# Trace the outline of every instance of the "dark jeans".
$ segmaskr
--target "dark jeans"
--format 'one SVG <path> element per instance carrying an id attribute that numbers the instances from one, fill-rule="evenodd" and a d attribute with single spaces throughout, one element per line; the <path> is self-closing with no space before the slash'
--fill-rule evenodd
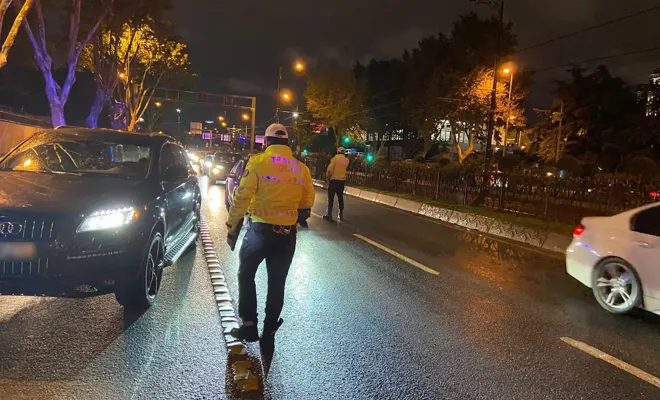
<path id="1" fill-rule="evenodd" d="M 334 205 L 334 199 L 335 195 L 337 196 L 339 208 L 340 212 L 343 212 L 344 208 L 344 197 L 343 197 L 345 185 L 345 181 L 341 180 L 330 180 L 328 188 L 328 210 L 327 214 L 332 216 L 332 212 Z"/>
<path id="2" fill-rule="evenodd" d="M 239 315 L 243 321 L 251 321 L 257 324 L 257 297 L 255 281 L 255 276 L 260 264 L 265 258 L 268 278 L 268 288 L 265 315 L 265 325 L 274 325 L 279 319 L 283 306 L 286 279 L 294 255 L 296 243 L 296 232 L 294 227 L 288 235 L 283 235 L 275 232 L 272 225 L 252 222 L 244 236 L 239 254 L 240 263 L 238 276 L 239 286 Z"/>

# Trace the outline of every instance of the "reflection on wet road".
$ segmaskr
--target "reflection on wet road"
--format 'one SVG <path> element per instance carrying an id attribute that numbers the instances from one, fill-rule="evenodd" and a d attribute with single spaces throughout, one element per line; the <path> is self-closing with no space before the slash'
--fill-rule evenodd
<path id="1" fill-rule="evenodd" d="M 220 327 L 202 255 L 191 252 L 165 272 L 163 286 L 156 305 L 142 315 L 131 315 L 124 312 L 111 295 L 82 299 L 62 299 L 19 297 L 0 297 L 0 399 L 140 399 L 223 398 L 225 390 L 225 351 L 219 333 Z"/>

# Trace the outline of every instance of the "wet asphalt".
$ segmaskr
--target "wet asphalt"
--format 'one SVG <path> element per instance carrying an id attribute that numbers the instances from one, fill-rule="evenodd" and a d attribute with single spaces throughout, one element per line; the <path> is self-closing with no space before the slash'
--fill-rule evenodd
<path id="1" fill-rule="evenodd" d="M 390 208 L 347 197 L 346 221 L 336 225 L 312 216 L 309 230 L 299 233 L 296 256 L 289 275 L 282 326 L 270 367 L 264 376 L 266 399 L 660 399 L 660 389 L 563 343 L 561 336 L 584 342 L 656 376 L 660 375 L 660 318 L 639 310 L 631 316 L 611 316 L 600 309 L 589 291 L 564 273 L 563 257 L 475 234 Z M 191 252 L 167 271 L 157 305 L 143 315 L 125 315 L 112 295 L 83 299 L 0 297 L 0 399 L 160 399 L 225 398 L 226 358 L 219 320 L 202 254 Z M 237 252 L 232 253 L 224 242 L 226 213 L 223 186 L 205 187 L 204 217 L 213 236 L 232 296 L 237 299 Z M 423 271 L 353 236 L 356 232 L 438 272 L 438 276 Z M 266 276 L 264 267 L 257 274 L 260 310 L 264 309 Z M 314 214 L 324 214 L 325 192 L 318 191 Z M 250 351 L 259 353 L 259 345 L 249 345 Z"/>

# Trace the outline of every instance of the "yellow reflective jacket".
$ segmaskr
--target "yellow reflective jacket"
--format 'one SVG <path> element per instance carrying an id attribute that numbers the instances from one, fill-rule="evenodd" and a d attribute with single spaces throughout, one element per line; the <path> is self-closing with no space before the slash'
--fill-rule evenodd
<path id="1" fill-rule="evenodd" d="M 327 173 L 330 180 L 337 180 L 346 181 L 346 172 L 349 164 L 349 160 L 342 154 L 336 154 L 331 160 L 330 164 L 327 169 Z"/>
<path id="2" fill-rule="evenodd" d="M 289 147 L 282 145 L 270 145 L 265 152 L 251 157 L 245 169 L 239 186 L 234 193 L 233 205 L 230 209 L 227 224 L 230 228 L 235 226 L 244 216 L 246 212 L 250 214 L 253 221 L 261 222 L 276 225 L 295 225 L 298 218 L 298 209 L 307 209 L 313 206 L 315 198 L 313 183 L 309 169 L 294 157 Z"/>

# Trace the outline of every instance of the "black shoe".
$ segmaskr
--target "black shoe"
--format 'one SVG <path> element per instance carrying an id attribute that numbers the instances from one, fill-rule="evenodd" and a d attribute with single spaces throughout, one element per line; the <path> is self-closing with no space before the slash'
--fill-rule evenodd
<path id="1" fill-rule="evenodd" d="M 269 323 L 265 323 L 262 335 L 262 339 L 268 337 L 273 337 L 283 323 L 284 322 L 282 318 L 280 318 L 275 324 Z"/>
<path id="2" fill-rule="evenodd" d="M 249 326 L 241 326 L 237 328 L 233 328 L 229 334 L 238 340 L 246 342 L 257 342 L 259 339 L 257 324 Z"/>

